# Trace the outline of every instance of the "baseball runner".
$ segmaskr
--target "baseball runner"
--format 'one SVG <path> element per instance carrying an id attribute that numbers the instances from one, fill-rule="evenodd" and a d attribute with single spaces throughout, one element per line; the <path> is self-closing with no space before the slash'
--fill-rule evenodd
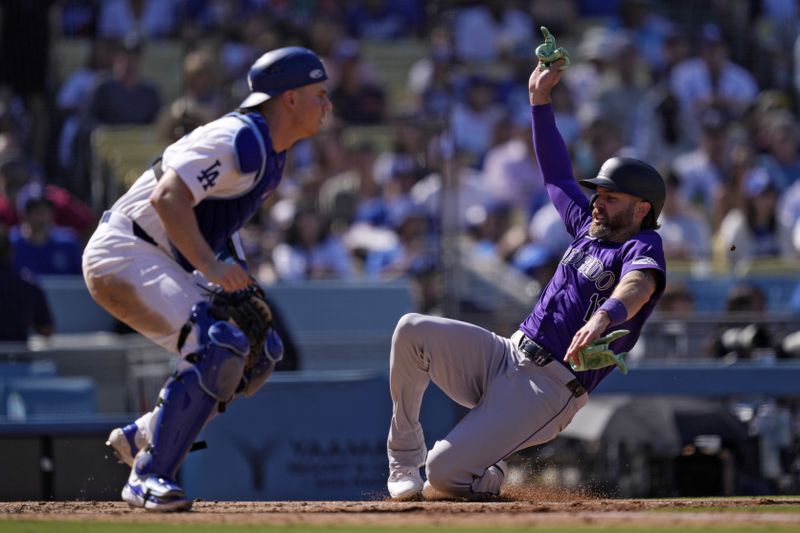
<path id="1" fill-rule="evenodd" d="M 616 157 L 606 161 L 596 177 L 579 182 L 596 192 L 588 200 L 574 179 L 566 147 L 557 129 L 549 95 L 568 64 L 568 55 L 543 28 L 547 41 L 536 50 L 540 61 L 529 78 L 534 148 L 549 196 L 574 239 L 566 250 L 555 273 L 530 314 L 510 338 L 501 337 L 477 326 L 449 319 L 410 313 L 401 318 L 393 334 L 390 358 L 390 390 L 394 407 L 387 444 L 390 472 L 387 484 L 391 497 L 405 500 L 420 494 L 427 485 L 446 495 L 468 498 L 499 494 L 506 477 L 505 459 L 518 450 L 553 440 L 585 404 L 591 391 L 616 367 L 627 373 L 623 352 L 633 347 L 664 288 L 666 271 L 660 236 L 654 231 L 665 199 L 665 184 L 656 170 L 639 160 Z M 419 417 L 422 396 L 431 379 L 457 403 L 472 409 L 446 436 L 427 452 Z M 423 465 L 428 479 L 424 484 L 419 471 Z"/>
<path id="2" fill-rule="evenodd" d="M 236 233 L 280 183 L 287 150 L 298 140 L 315 135 L 332 108 L 325 85 L 327 73 L 316 53 L 302 47 L 286 47 L 266 53 L 253 64 L 247 77 L 252 92 L 241 104 L 239 110 L 202 126 L 166 148 L 161 159 L 143 173 L 127 193 L 105 212 L 83 255 L 83 273 L 91 295 L 107 311 L 149 339 L 180 357 L 176 370 L 161 389 L 156 408 L 126 427 L 113 430 L 107 443 L 132 470 L 121 496 L 129 505 L 152 511 L 187 510 L 192 504 L 176 481 L 176 473 L 204 425 L 237 396 L 251 396 L 265 383 L 283 354 L 282 341 L 270 326 L 272 316 L 260 290 L 246 271 Z"/>

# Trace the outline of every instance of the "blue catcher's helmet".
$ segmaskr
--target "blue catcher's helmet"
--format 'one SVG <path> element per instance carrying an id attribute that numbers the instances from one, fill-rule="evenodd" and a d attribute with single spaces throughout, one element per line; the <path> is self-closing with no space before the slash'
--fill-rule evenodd
<path id="1" fill-rule="evenodd" d="M 262 55 L 251 67 L 248 74 L 248 84 L 252 93 L 240 104 L 240 108 L 247 108 L 256 106 L 288 90 L 323 81 L 328 79 L 324 65 L 318 56 L 312 51 L 306 48 L 297 46 L 292 46 L 273 50 Z"/>

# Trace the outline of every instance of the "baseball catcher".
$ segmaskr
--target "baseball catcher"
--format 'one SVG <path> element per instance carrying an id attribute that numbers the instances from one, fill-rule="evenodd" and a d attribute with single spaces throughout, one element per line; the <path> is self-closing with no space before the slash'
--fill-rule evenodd
<path id="1" fill-rule="evenodd" d="M 108 312 L 150 340 L 179 356 L 174 374 L 164 383 L 155 409 L 128 425 L 111 431 L 107 443 L 132 469 L 121 498 L 133 507 L 162 512 L 190 509 L 192 503 L 176 480 L 177 471 L 203 427 L 238 396 L 251 396 L 264 384 L 283 355 L 283 344 L 272 326 L 272 314 L 260 288 L 255 285 L 242 262 L 226 260 L 225 253 L 239 231 L 280 184 L 287 150 L 300 140 L 317 134 L 332 109 L 325 83 L 328 77 L 321 59 L 304 47 L 286 47 L 267 52 L 253 64 L 247 76 L 251 92 L 236 111 L 198 128 L 166 148 L 161 158 L 141 175 L 128 191 L 103 215 L 83 254 L 83 272 L 90 294 Z"/>

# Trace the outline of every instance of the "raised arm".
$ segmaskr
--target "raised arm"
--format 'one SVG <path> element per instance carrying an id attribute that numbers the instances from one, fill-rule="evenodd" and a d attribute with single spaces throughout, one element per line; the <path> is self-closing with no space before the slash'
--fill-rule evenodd
<path id="1" fill-rule="evenodd" d="M 564 59 L 560 59 L 546 67 L 541 61 L 531 74 L 529 81 L 529 96 L 532 107 L 532 120 L 533 142 L 538 164 L 542 173 L 548 194 L 571 233 L 575 233 L 573 225 L 579 225 L 578 219 L 580 212 L 588 212 L 588 201 L 575 180 L 567 148 L 557 128 L 551 102 L 551 92 L 562 76 L 560 68 L 564 63 Z"/>

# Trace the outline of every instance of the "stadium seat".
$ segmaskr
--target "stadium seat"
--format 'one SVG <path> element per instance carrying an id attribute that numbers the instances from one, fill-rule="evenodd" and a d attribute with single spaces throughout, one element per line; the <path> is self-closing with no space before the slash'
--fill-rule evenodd
<path id="1" fill-rule="evenodd" d="M 377 152 L 392 151 L 392 146 L 396 136 L 395 126 L 349 126 L 342 129 L 342 145 L 349 149 L 353 149 L 365 144 L 371 144 Z"/>
<path id="2" fill-rule="evenodd" d="M 695 311 L 708 312 L 719 312 L 724 311 L 728 292 L 732 287 L 740 283 L 752 284 L 761 288 L 766 295 L 768 311 L 782 313 L 791 311 L 791 302 L 793 291 L 800 281 L 794 276 L 749 276 L 745 278 L 730 276 L 698 277 L 689 277 L 682 279 L 686 284 L 694 297 Z"/>
<path id="3" fill-rule="evenodd" d="M 316 281 L 295 284 L 287 283 L 264 287 L 271 300 L 281 313 L 300 351 L 300 369 L 307 370 L 375 369 L 383 370 L 387 367 L 391 336 L 398 319 L 404 314 L 415 309 L 409 284 L 405 281 L 387 282 L 338 282 Z M 347 312 L 342 312 L 342 302 L 346 302 Z"/>
<path id="4" fill-rule="evenodd" d="M 86 65 L 91 47 L 91 41 L 88 39 L 62 39 L 55 43 L 51 50 L 55 57 L 54 62 L 56 69 L 57 81 L 60 86 L 69 76 L 74 71 Z"/>
<path id="5" fill-rule="evenodd" d="M 99 331 L 111 331 L 115 323 L 114 318 L 99 306 L 91 297 L 81 276 L 43 276 L 38 279 L 40 285 L 45 293 L 54 321 L 56 333 L 87 333 Z"/>
<path id="6" fill-rule="evenodd" d="M 0 362 L 0 382 L 12 379 L 30 377 L 51 377 L 56 376 L 56 365 L 54 361 L 50 360 L 40 360 L 28 362 Z"/>
<path id="7" fill-rule="evenodd" d="M 11 420 L 21 421 L 36 417 L 70 414 L 92 414 L 96 412 L 95 399 L 95 385 L 92 379 L 85 377 L 26 377 L 0 381 L 0 400 L 2 407 L 0 415 Z"/>
<path id="8" fill-rule="evenodd" d="M 133 126 L 115 127 L 105 126 L 96 128 L 91 135 L 91 146 L 93 157 L 92 180 L 92 206 L 100 211 L 117 199 L 163 151 L 164 143 L 158 139 L 155 129 L 149 125 Z"/>
<path id="9" fill-rule="evenodd" d="M 181 91 L 182 82 L 184 47 L 180 41 L 164 40 L 146 42 L 142 53 L 141 70 L 142 78 L 157 86 L 163 105 L 177 98 Z M 76 70 L 84 66 L 90 54 L 92 43 L 91 39 L 59 39 L 52 48 L 55 60 L 57 79 L 59 86 Z"/>
<path id="10" fill-rule="evenodd" d="M 763 277 L 795 277 L 799 283 L 800 281 L 800 261 L 796 260 L 780 258 L 762 258 L 748 262 L 743 262 L 737 266 L 736 274 L 744 278 L 756 276 Z"/>
<path id="11" fill-rule="evenodd" d="M 145 43 L 142 56 L 141 71 L 142 77 L 157 86 L 160 94 L 162 105 L 167 105 L 180 95 L 182 86 L 184 47 L 179 40 L 159 40 Z"/>
<path id="12" fill-rule="evenodd" d="M 407 87 L 409 70 L 416 61 L 428 55 L 428 48 L 425 42 L 417 39 L 403 39 L 405 40 L 381 41 L 373 41 L 367 40 L 361 41 L 361 48 L 363 56 L 377 70 L 380 80 L 385 86 L 389 102 L 388 108 L 393 115 L 401 115 L 410 110 L 413 104 Z"/>

